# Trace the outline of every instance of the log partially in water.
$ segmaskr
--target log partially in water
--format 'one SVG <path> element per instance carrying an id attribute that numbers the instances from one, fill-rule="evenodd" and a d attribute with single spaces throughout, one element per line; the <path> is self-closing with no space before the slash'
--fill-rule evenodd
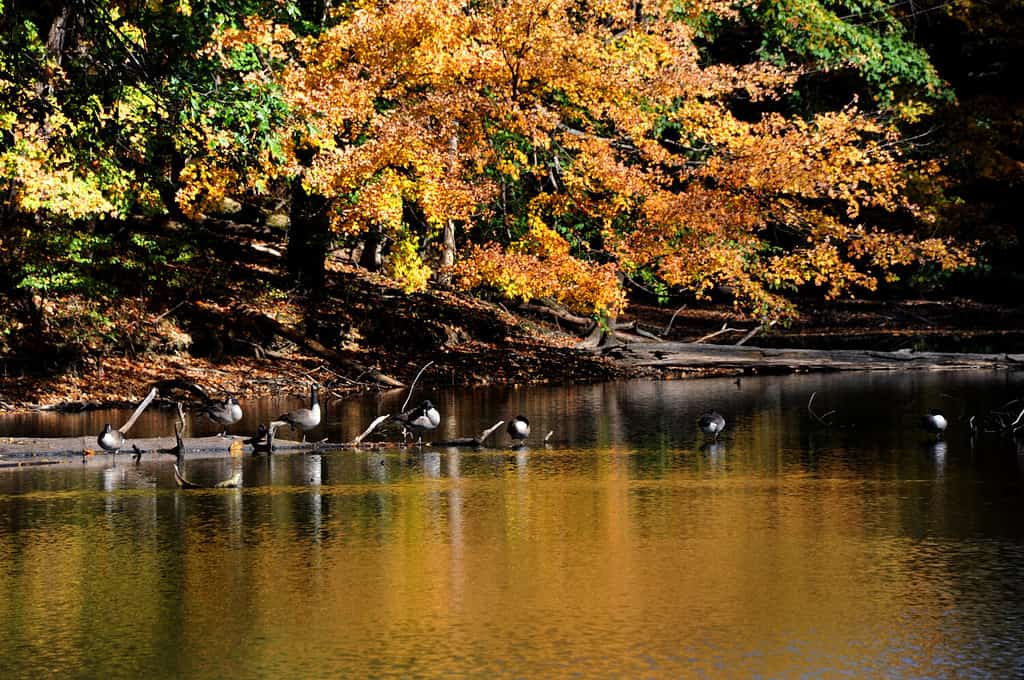
<path id="1" fill-rule="evenodd" d="M 830 371 L 853 370 L 934 369 L 998 368 L 1024 368 L 1024 354 L 989 354 L 898 351 L 783 349 L 775 349 L 744 346 L 666 342 L 662 343 L 639 343 L 603 348 L 598 352 L 628 367 L 640 367 L 688 369 L 739 369 L 754 370 L 763 369 L 774 372 L 823 370 Z"/>
<path id="2" fill-rule="evenodd" d="M 81 457 L 103 459 L 113 458 L 114 454 L 106 452 L 98 447 L 95 436 L 75 437 L 0 437 L 0 461 L 15 459 L 37 459 Z M 182 458 L 231 456 L 231 444 L 244 441 L 242 437 L 224 438 L 215 436 L 183 440 Z M 174 437 L 128 439 L 128 444 L 137 447 L 142 456 L 164 458 L 175 461 L 177 457 L 172 451 L 177 443 Z M 322 443 L 306 443 L 277 439 L 274 450 L 283 452 L 335 447 Z M 117 458 L 131 459 L 133 454 L 130 448 L 117 454 Z"/>
<path id="3" fill-rule="evenodd" d="M 240 455 L 257 455 L 304 452 L 316 452 L 349 449 L 375 450 L 388 449 L 402 450 L 408 447 L 407 442 L 333 442 L 325 440 L 308 442 L 274 439 L 272 451 L 268 451 L 265 441 L 255 446 L 244 443 L 252 439 L 238 436 L 229 438 L 214 436 L 183 440 L 180 457 L 174 453 L 176 441 L 171 437 L 131 439 L 128 443 L 139 449 L 134 453 L 127 449 L 116 455 L 104 451 L 98 447 L 94 436 L 75 437 L 0 437 L 0 467 L 22 467 L 28 464 L 39 465 L 54 461 L 82 460 L 82 462 L 138 459 L 175 461 L 180 459 L 226 457 L 239 454 L 231 450 L 232 445 L 245 447 Z M 483 443 L 475 437 L 462 442 L 442 442 L 424 445 L 429 446 L 478 446 Z"/>

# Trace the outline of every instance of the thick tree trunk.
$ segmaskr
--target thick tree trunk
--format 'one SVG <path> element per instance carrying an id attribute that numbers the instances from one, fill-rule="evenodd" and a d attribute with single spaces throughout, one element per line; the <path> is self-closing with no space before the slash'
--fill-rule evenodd
<path id="1" fill-rule="evenodd" d="M 70 3 L 64 3 L 52 22 L 48 34 L 46 45 L 47 55 L 56 61 L 60 65 L 70 33 L 70 29 L 73 21 L 73 9 Z"/>
<path id="2" fill-rule="evenodd" d="M 61 65 L 63 61 L 63 57 L 73 37 L 73 29 L 75 21 L 75 13 L 71 2 L 63 2 L 51 8 L 53 10 L 47 35 L 45 50 L 48 58 Z M 53 93 L 51 89 L 53 82 L 50 77 L 42 73 L 34 86 L 36 96 L 41 100 Z M 51 132 L 48 124 L 43 130 L 44 135 L 49 136 Z M 45 106 L 40 110 L 46 110 Z"/>
<path id="3" fill-rule="evenodd" d="M 329 222 L 327 216 L 327 203 L 323 197 L 307 193 L 302 185 L 301 177 L 294 179 L 286 261 L 290 277 L 308 291 L 313 300 L 321 299 L 324 287 L 326 254 L 329 237 Z"/>
<path id="4" fill-rule="evenodd" d="M 450 219 L 446 221 L 443 230 L 443 237 L 442 254 L 440 264 L 441 271 L 437 281 L 445 286 L 451 284 L 451 269 L 455 261 L 455 221 Z"/>

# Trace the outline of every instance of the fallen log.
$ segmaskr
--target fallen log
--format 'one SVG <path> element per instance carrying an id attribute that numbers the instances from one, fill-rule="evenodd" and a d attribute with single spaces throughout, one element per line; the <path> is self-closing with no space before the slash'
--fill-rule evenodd
<path id="1" fill-rule="evenodd" d="M 397 441 L 368 442 L 364 441 L 333 442 L 326 440 L 308 442 L 280 439 L 267 440 L 267 433 L 260 436 L 225 438 L 214 436 L 183 440 L 169 437 L 132 439 L 135 455 L 140 459 L 176 462 L 198 458 L 213 458 L 240 455 L 239 445 L 250 445 L 252 454 L 319 452 L 346 450 L 404 450 L 409 446 L 407 442 Z M 97 447 L 95 437 L 86 435 L 78 437 L 47 438 L 43 437 L 0 437 L 0 467 L 20 467 L 31 461 L 36 465 L 75 460 L 108 461 L 114 460 L 114 454 L 105 452 Z M 445 442 L 424 443 L 424 446 L 453 446 L 480 447 L 491 433 L 487 431 L 479 437 L 471 437 Z"/>
<path id="2" fill-rule="evenodd" d="M 642 343 L 599 348 L 596 352 L 631 368 L 698 369 L 726 369 L 788 371 L 804 371 L 819 370 L 832 371 L 855 370 L 934 369 L 1001 368 L 1024 368 L 1024 354 L 998 354 L 852 350 L 777 349 L 742 346 L 668 342 L 656 343 Z"/>
<path id="3" fill-rule="evenodd" d="M 99 459 L 112 458 L 114 454 L 102 451 L 97 445 L 95 436 L 85 435 L 77 437 L 0 437 L 0 461 L 12 459 L 67 459 L 84 456 Z M 133 438 L 131 442 L 141 455 L 160 460 L 179 460 L 192 458 L 232 456 L 232 447 L 245 442 L 241 437 L 225 438 L 214 436 L 182 440 L 176 437 Z M 317 447 L 325 448 L 323 443 L 304 445 L 298 441 L 276 440 L 274 444 L 275 451 L 286 451 L 310 449 Z M 331 449 L 339 445 L 329 444 Z"/>

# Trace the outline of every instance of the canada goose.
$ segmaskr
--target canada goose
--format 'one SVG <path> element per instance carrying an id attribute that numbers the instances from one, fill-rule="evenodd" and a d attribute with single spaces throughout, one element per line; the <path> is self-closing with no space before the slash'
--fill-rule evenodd
<path id="1" fill-rule="evenodd" d="M 244 440 L 243 443 L 253 446 L 253 454 L 262 453 L 272 453 L 273 449 L 273 431 L 266 426 L 268 425 L 260 424 L 256 433 L 252 436 Z"/>
<path id="2" fill-rule="evenodd" d="M 292 430 L 298 430 L 302 432 L 302 443 L 306 441 L 305 433 L 309 430 L 316 428 L 320 423 L 321 419 L 321 410 L 318 398 L 318 389 L 315 385 L 311 385 L 310 390 L 310 407 L 296 409 L 281 415 L 276 419 L 275 424 L 288 424 Z"/>
<path id="3" fill-rule="evenodd" d="M 929 410 L 928 414 L 922 418 L 922 426 L 928 432 L 935 435 L 936 439 L 941 438 L 948 424 L 944 414 L 939 410 L 934 408 Z"/>
<path id="4" fill-rule="evenodd" d="M 97 436 L 97 441 L 100 447 L 106 451 L 114 453 L 116 455 L 120 449 L 124 447 L 125 443 L 125 438 L 123 434 L 120 430 L 113 429 L 111 425 L 107 422 L 102 432 Z"/>
<path id="5" fill-rule="evenodd" d="M 420 405 L 413 409 L 401 414 L 395 415 L 394 419 L 400 422 L 407 431 L 417 434 L 421 441 L 423 432 L 435 429 L 440 424 L 440 417 L 439 413 L 430 400 L 424 400 Z"/>
<path id="6" fill-rule="evenodd" d="M 702 432 L 713 437 L 714 441 L 717 441 L 719 435 L 725 427 L 726 422 L 723 416 L 715 410 L 711 410 L 701 415 L 698 421 L 698 424 Z"/>
<path id="7" fill-rule="evenodd" d="M 232 425 L 240 421 L 243 416 L 243 412 L 237 398 L 231 395 L 222 402 L 210 402 L 202 408 L 203 413 L 213 422 L 223 426 L 222 432 L 218 436 L 223 437 L 227 434 L 226 430 L 228 426 Z"/>
<path id="8" fill-rule="evenodd" d="M 529 437 L 530 433 L 530 425 L 528 419 L 521 415 L 517 415 L 514 419 L 510 420 L 507 426 L 507 431 L 509 435 L 517 444 L 521 444 L 523 440 Z"/>

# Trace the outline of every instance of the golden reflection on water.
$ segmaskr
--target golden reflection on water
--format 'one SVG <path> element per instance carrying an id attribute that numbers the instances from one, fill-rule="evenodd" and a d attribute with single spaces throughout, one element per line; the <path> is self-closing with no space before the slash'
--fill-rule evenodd
<path id="1" fill-rule="evenodd" d="M 874 676 L 896 668 L 927 677 L 949 671 L 936 661 L 970 654 L 964 643 L 973 637 L 956 614 L 956 565 L 920 558 L 940 546 L 903 537 L 899 511 L 882 514 L 925 482 L 882 482 L 797 476 L 696 478 L 681 473 L 659 481 L 630 479 L 628 451 L 607 451 L 596 475 L 524 480 L 514 462 L 496 477 L 422 478 L 390 486 L 367 484 L 265 487 L 220 492 L 126 491 L 75 494 L 44 492 L 21 497 L 22 502 L 69 506 L 66 521 L 26 535 L 0 534 L 3 563 L 1 612 L 5 637 L 62 668 L 89 667 L 130 674 L 159 659 L 169 674 L 309 677 L 333 668 L 358 676 L 390 674 L 643 675 L 746 677 L 850 672 Z"/>
<path id="2" fill-rule="evenodd" d="M 244 489 L 177 491 L 166 467 L 153 464 L 9 473 L 0 476 L 0 652 L 11 677 L 67 673 L 105 677 L 567 676 L 604 677 L 1011 677 L 1020 669 L 1024 621 L 1020 462 L 996 450 L 982 454 L 956 439 L 940 451 L 886 423 L 885 436 L 803 429 L 778 395 L 779 408 L 745 412 L 736 407 L 727 438 L 714 447 L 670 429 L 681 419 L 653 408 L 646 421 L 616 387 L 573 396 L 620 415 L 595 424 L 581 417 L 561 430 L 593 434 L 594 443 L 483 452 L 449 450 L 346 452 L 189 462 L 189 476 L 206 481 L 225 478 L 242 465 Z M 674 404 L 662 386 L 651 399 Z"/>

